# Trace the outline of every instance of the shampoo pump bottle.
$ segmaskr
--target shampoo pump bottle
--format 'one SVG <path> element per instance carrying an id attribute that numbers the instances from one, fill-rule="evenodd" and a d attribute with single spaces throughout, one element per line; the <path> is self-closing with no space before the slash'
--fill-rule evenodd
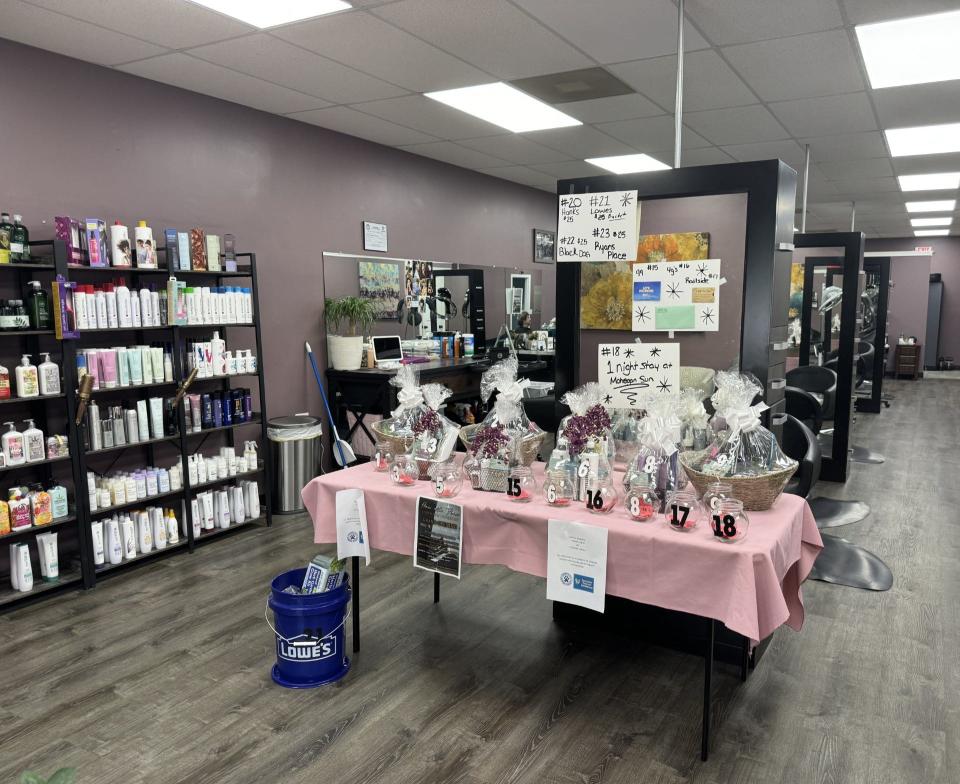
<path id="1" fill-rule="evenodd" d="M 5 465 L 10 466 L 20 465 L 26 462 L 24 448 L 24 436 L 16 430 L 13 421 L 8 421 L 3 423 L 8 425 L 9 429 L 0 439 L 0 443 L 4 455 Z"/>
<path id="2" fill-rule="evenodd" d="M 9 399 L 11 396 L 9 371 L 7 367 L 0 365 L 0 399 Z"/>
<path id="3" fill-rule="evenodd" d="M 38 374 L 37 367 L 31 364 L 29 354 L 23 354 L 20 364 L 15 371 L 17 392 L 18 397 L 28 398 L 29 397 L 36 397 L 40 395 Z"/>
<path id="4" fill-rule="evenodd" d="M 44 361 L 38 366 L 39 388 L 41 395 L 56 395 L 61 393 L 60 373 L 58 365 L 50 360 L 50 353 L 43 352 Z"/>
<path id="5" fill-rule="evenodd" d="M 39 281 L 34 280 L 28 282 L 29 290 L 27 298 L 27 306 L 31 329 L 49 329 L 53 328 L 53 322 L 49 295 L 43 289 Z"/>
<path id="6" fill-rule="evenodd" d="M 17 531 L 30 528 L 32 524 L 32 519 L 29 499 L 24 497 L 19 487 L 11 488 L 8 492 L 8 505 L 10 517 L 10 523 L 12 531 Z"/>
<path id="7" fill-rule="evenodd" d="M 44 435 L 42 431 L 36 427 L 33 419 L 23 420 L 28 427 L 21 433 L 24 443 L 24 451 L 25 461 L 29 463 L 41 461 L 46 458 Z"/>

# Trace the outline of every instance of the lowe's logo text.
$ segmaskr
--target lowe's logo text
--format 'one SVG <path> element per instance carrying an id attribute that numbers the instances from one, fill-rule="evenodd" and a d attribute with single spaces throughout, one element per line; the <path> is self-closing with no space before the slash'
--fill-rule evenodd
<path id="1" fill-rule="evenodd" d="M 308 662 L 322 660 L 336 655 L 336 638 L 332 636 L 318 640 L 303 634 L 285 641 L 281 639 L 277 639 L 277 657 L 290 661 Z"/>

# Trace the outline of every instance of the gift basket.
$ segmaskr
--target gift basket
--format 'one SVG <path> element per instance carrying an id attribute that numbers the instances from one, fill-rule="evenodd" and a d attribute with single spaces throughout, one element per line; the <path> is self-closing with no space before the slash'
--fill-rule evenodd
<path id="1" fill-rule="evenodd" d="M 700 388 L 681 389 L 677 411 L 681 424 L 681 446 L 684 451 L 705 449 L 712 438 L 712 432 L 709 427 L 709 417 L 703 404 Z"/>
<path id="2" fill-rule="evenodd" d="M 628 466 L 636 455 L 639 448 L 639 422 L 642 412 L 632 409 L 615 409 L 611 416 L 611 430 L 613 437 L 615 464 L 619 466 Z"/>
<path id="3" fill-rule="evenodd" d="M 516 357 L 509 357 L 485 371 L 481 379 L 481 398 L 486 402 L 496 390 L 497 397 L 490 411 L 481 423 L 460 428 L 460 438 L 470 453 L 464 463 L 464 469 L 475 489 L 505 492 L 511 465 L 529 466 L 535 461 L 545 433 L 527 418 L 522 405 L 523 391 L 529 382 L 525 379 L 517 380 L 518 364 Z"/>
<path id="4" fill-rule="evenodd" d="M 615 447 L 610 416 L 603 404 L 603 391 L 597 382 L 590 382 L 563 395 L 561 401 L 569 407 L 572 412 L 560 422 L 557 435 L 557 447 L 566 449 L 572 458 L 591 453 L 606 454 L 608 460 L 612 463 L 615 457 Z"/>
<path id="5" fill-rule="evenodd" d="M 774 435 L 760 424 L 760 416 L 767 407 L 764 403 L 753 404 L 753 400 L 761 393 L 762 387 L 754 376 L 731 371 L 720 371 L 716 379 L 717 390 L 710 399 L 717 413 L 710 424 L 715 433 L 709 446 L 705 450 L 685 452 L 681 455 L 681 465 L 699 493 L 704 493 L 708 485 L 721 479 L 732 486 L 734 496 L 742 501 L 747 511 L 762 511 L 771 507 L 799 465 L 782 452 Z"/>
<path id="6" fill-rule="evenodd" d="M 678 447 L 681 437 L 682 422 L 676 413 L 678 399 L 673 395 L 649 394 L 644 403 L 644 415 L 637 423 L 639 442 L 638 451 L 624 474 L 624 489 L 628 490 L 635 484 L 642 474 L 646 474 L 659 499 L 661 512 L 668 495 L 685 485 L 686 481 L 679 462 Z"/>

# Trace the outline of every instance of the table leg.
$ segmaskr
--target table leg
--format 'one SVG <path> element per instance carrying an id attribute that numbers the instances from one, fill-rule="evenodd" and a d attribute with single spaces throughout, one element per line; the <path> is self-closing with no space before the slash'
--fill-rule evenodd
<path id="1" fill-rule="evenodd" d="M 750 661 L 750 640 L 745 636 L 742 637 L 741 664 L 741 681 L 746 683 Z"/>
<path id="2" fill-rule="evenodd" d="M 705 653 L 702 727 L 701 760 L 706 761 L 708 757 L 710 730 L 711 706 L 711 685 L 713 665 L 715 634 L 715 619 L 707 619 L 708 627 Z"/>
<path id="3" fill-rule="evenodd" d="M 359 607 L 360 593 L 360 566 L 359 557 L 355 556 L 352 559 L 352 628 L 353 648 L 354 654 L 360 651 L 360 611 Z"/>
<path id="4" fill-rule="evenodd" d="M 440 574 L 436 572 L 434 574 L 434 603 L 439 603 L 440 599 Z"/>

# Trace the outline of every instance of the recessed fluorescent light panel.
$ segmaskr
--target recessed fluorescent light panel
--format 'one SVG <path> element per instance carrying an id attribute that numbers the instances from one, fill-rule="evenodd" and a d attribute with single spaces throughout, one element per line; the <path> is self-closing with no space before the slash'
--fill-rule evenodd
<path id="1" fill-rule="evenodd" d="M 425 93 L 427 97 L 513 132 L 524 132 L 581 125 L 580 121 L 502 82 L 498 82 L 468 87 Z"/>
<path id="2" fill-rule="evenodd" d="M 930 201 L 920 201 L 906 202 L 906 208 L 908 213 L 936 212 L 952 212 L 956 206 L 956 200 L 932 200 Z"/>
<path id="3" fill-rule="evenodd" d="M 898 177 L 899 183 L 902 191 L 939 190 L 950 190 L 960 188 L 960 172 L 913 175 L 902 175 Z"/>
<path id="4" fill-rule="evenodd" d="M 937 230 L 919 230 L 914 232 L 916 237 L 935 236 L 947 236 L 950 232 L 946 229 L 941 229 Z"/>
<path id="5" fill-rule="evenodd" d="M 342 0 L 190 0 L 195 3 L 259 28 L 264 29 L 320 16 L 352 8 L 351 4 Z"/>
<path id="6" fill-rule="evenodd" d="M 915 227 L 951 226 L 952 222 L 952 218 L 948 217 L 937 217 L 935 218 L 915 218 L 911 219 L 911 225 Z"/>
<path id="7" fill-rule="evenodd" d="M 624 155 L 584 159 L 586 162 L 617 174 L 632 173 L 672 169 L 670 166 L 646 154 Z"/>
<path id="8" fill-rule="evenodd" d="M 886 139 L 893 157 L 935 154 L 955 152 L 960 151 L 960 123 L 923 126 L 885 130 Z"/>
<path id="9" fill-rule="evenodd" d="M 855 28 L 871 85 L 873 89 L 960 79 L 960 58 L 957 54 L 957 42 L 960 37 L 960 11 L 949 12 L 901 19 L 872 24 L 860 25 Z"/>

